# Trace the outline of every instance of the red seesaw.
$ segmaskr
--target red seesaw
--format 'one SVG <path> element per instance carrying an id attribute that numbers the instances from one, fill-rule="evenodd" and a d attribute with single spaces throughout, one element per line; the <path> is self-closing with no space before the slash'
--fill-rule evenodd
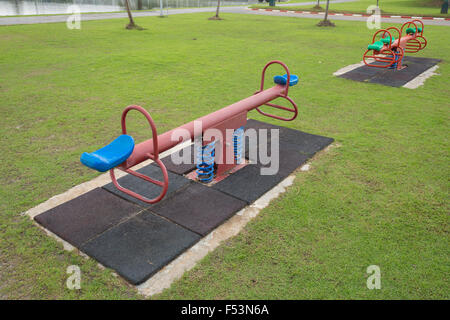
<path id="1" fill-rule="evenodd" d="M 423 37 L 424 25 L 422 21 L 416 19 L 404 23 L 400 30 L 393 26 L 386 29 L 379 29 L 374 35 L 372 39 L 372 43 L 368 45 L 368 49 L 364 52 L 363 59 L 364 63 L 369 67 L 386 68 L 396 69 L 399 70 L 403 68 L 402 63 L 405 53 L 415 53 L 425 48 L 427 44 L 427 40 Z M 391 31 L 395 31 L 396 33 L 397 39 L 394 38 Z M 376 63 L 372 61 L 367 61 L 367 59 L 373 59 Z M 377 40 L 379 35 L 381 35 L 381 39 Z M 405 35 L 403 36 L 403 31 L 405 28 Z M 421 27 L 417 27 L 419 23 Z"/>
<path id="2" fill-rule="evenodd" d="M 279 61 L 271 61 L 263 67 L 260 89 L 253 95 L 205 116 L 162 134 L 158 135 L 153 119 L 144 108 L 134 105 L 129 106 L 123 111 L 121 120 L 122 134 L 107 146 L 91 153 L 82 153 L 80 160 L 84 165 L 101 172 L 109 171 L 113 184 L 121 191 L 127 194 L 147 203 L 155 203 L 161 200 L 167 192 L 169 180 L 166 167 L 159 158 L 159 154 L 172 148 L 188 139 L 202 139 L 202 146 L 198 153 L 197 168 L 198 180 L 202 182 L 209 182 L 217 175 L 223 174 L 238 165 L 242 156 L 239 139 L 243 137 L 243 127 L 247 121 L 247 113 L 254 109 L 266 116 L 285 121 L 290 121 L 296 119 L 298 112 L 297 105 L 288 95 L 289 87 L 298 83 L 298 76 L 290 74 L 289 70 L 285 64 Z M 162 188 L 161 193 L 155 199 L 149 199 L 133 191 L 119 185 L 114 172 L 115 168 L 119 169 Z M 142 113 L 148 121 L 152 131 L 152 138 L 136 145 L 133 138 L 127 134 L 126 117 L 130 110 L 136 110 Z M 155 180 L 131 169 L 131 168 L 148 159 L 153 160 L 160 168 L 163 174 L 163 181 Z M 273 64 L 280 64 L 286 72 L 285 76 L 275 76 L 274 81 L 276 85 L 271 88 L 264 90 L 265 73 L 268 67 Z M 287 118 L 267 113 L 258 108 L 265 105 L 294 114 Z M 217 141 L 216 137 L 204 137 L 205 131 L 215 129 L 221 132 L 222 140 Z M 284 98 L 291 104 L 292 108 L 270 103 L 277 98 Z M 187 132 L 190 137 L 180 137 L 179 131 Z M 234 154 L 231 161 L 227 157 L 229 153 Z M 197 128 L 198 123 L 202 124 L 200 133 Z M 215 153 L 216 148 L 219 152 Z"/>

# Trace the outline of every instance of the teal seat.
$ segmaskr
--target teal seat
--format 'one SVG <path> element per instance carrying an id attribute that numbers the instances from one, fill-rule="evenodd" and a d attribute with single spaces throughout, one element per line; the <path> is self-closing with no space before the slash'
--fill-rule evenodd
<path id="1" fill-rule="evenodd" d="M 379 51 L 383 48 L 384 44 L 382 41 L 376 41 L 375 43 L 371 44 L 368 45 L 368 49 L 370 50 L 374 50 Z"/>
<path id="2" fill-rule="evenodd" d="M 274 83 L 284 85 L 286 85 L 287 81 L 287 74 L 286 74 L 282 76 L 278 75 L 274 77 Z M 289 86 L 293 86 L 297 84 L 299 80 L 298 76 L 296 75 L 292 75 L 291 73 L 290 77 Z"/>
<path id="3" fill-rule="evenodd" d="M 100 172 L 104 172 L 109 170 L 117 166 L 125 161 L 132 153 L 134 149 L 134 140 L 131 136 L 123 134 L 121 135 L 109 144 L 102 148 L 98 150 L 91 153 L 83 153 L 80 158 L 81 163 L 87 166 Z"/>
<path id="4" fill-rule="evenodd" d="M 382 42 L 385 44 L 389 45 L 390 41 L 390 37 L 388 36 L 386 37 L 381 39 L 381 43 Z M 396 38 L 392 37 L 392 43 L 394 43 L 395 39 Z"/>
<path id="5" fill-rule="evenodd" d="M 410 27 L 406 29 L 406 33 L 409 34 L 414 34 L 416 33 L 416 29 L 414 27 Z M 422 32 L 422 28 L 418 27 L 418 31 L 419 33 Z"/>

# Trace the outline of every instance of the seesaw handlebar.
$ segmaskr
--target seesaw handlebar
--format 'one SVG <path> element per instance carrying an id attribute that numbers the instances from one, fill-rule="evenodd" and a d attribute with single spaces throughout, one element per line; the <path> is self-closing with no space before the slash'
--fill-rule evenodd
<path id="1" fill-rule="evenodd" d="M 138 172 L 132 170 L 128 167 L 121 165 L 122 169 L 126 172 L 139 178 L 156 185 L 160 186 L 162 189 L 159 195 L 153 199 L 149 199 L 129 189 L 122 187 L 118 182 L 115 176 L 114 168 L 110 170 L 110 176 L 113 183 L 117 189 L 144 202 L 152 204 L 160 201 L 165 195 L 168 189 L 168 173 L 166 167 L 159 158 L 159 151 L 157 130 L 154 122 L 149 113 L 145 109 L 140 106 L 132 105 L 124 109 L 121 119 L 122 133 L 127 135 L 126 120 L 128 112 L 135 109 L 145 116 L 152 130 L 152 139 L 148 140 L 152 142 L 153 147 L 151 152 L 147 152 L 141 156 L 143 156 L 154 161 L 161 169 L 163 176 L 163 181 L 155 180 Z"/>
<path id="2" fill-rule="evenodd" d="M 187 131 L 192 139 L 202 134 L 204 130 L 215 127 L 221 123 L 238 115 L 255 109 L 262 114 L 274 118 L 285 121 L 290 121 L 296 118 L 298 113 L 297 106 L 293 100 L 287 96 L 290 78 L 289 70 L 285 64 L 279 61 L 271 61 L 265 66 L 263 70 L 260 90 L 253 95 L 221 109 L 157 136 L 154 128 L 154 124 L 150 116 L 146 116 L 152 128 L 153 134 L 153 138 L 140 143 L 136 145 L 131 156 L 121 165 L 122 169 L 127 169 L 147 159 L 147 154 L 158 154 L 170 149 L 183 142 L 183 139 L 174 139 L 175 136 L 179 137 L 178 133 L 182 130 Z M 264 80 L 266 68 L 275 62 L 283 66 L 287 73 L 287 80 L 286 85 L 282 85 L 278 84 L 273 87 L 264 90 Z M 257 108 L 264 105 L 267 105 L 275 108 L 294 113 L 294 117 L 286 118 L 266 113 Z M 273 100 L 280 97 L 286 99 L 291 103 L 293 109 L 270 103 Z M 202 132 L 196 132 L 196 122 L 202 123 Z M 143 108 L 137 109 L 145 114 L 146 112 Z M 122 124 L 122 128 L 126 131 L 126 127 Z M 126 115 L 124 110 L 123 121 Z M 138 106 L 132 106 L 135 110 Z"/>
<path id="3" fill-rule="evenodd" d="M 124 109 L 124 110 L 122 114 L 121 121 L 122 132 L 123 134 L 127 134 L 126 122 L 126 118 L 129 111 L 132 110 L 136 110 L 143 114 L 146 118 L 151 128 L 152 132 L 153 150 L 152 154 L 152 158 L 156 159 L 159 158 L 159 151 L 158 146 L 157 131 L 156 126 L 152 118 L 148 112 L 143 108 L 140 106 L 135 105 L 131 105 Z"/>
<path id="4" fill-rule="evenodd" d="M 287 75 L 287 84 L 291 83 L 290 82 L 290 72 L 287 66 L 282 62 L 278 60 L 273 60 L 266 64 L 262 71 L 261 81 L 260 86 L 260 90 L 255 93 L 257 93 L 263 91 L 264 89 L 265 75 L 266 71 L 270 65 L 274 64 L 278 64 L 282 66 L 285 70 Z M 284 96 L 286 96 L 288 95 L 289 85 L 286 85 Z"/>
<path id="5" fill-rule="evenodd" d="M 270 114 L 263 111 L 258 107 L 254 108 L 261 114 L 273 118 L 284 121 L 291 121 L 295 119 L 298 114 L 298 110 L 297 106 L 293 100 L 288 97 L 288 93 L 290 81 L 291 75 L 290 77 L 290 72 L 287 66 L 283 62 L 275 60 L 266 64 L 264 68 L 263 68 L 260 87 L 260 90 L 255 93 L 256 94 L 264 90 L 265 74 L 268 67 L 273 64 L 279 64 L 285 69 L 287 76 L 285 88 L 285 91 L 280 93 L 278 97 L 284 98 L 290 102 L 293 107 L 293 109 L 288 108 L 283 106 L 267 102 L 264 105 L 278 109 L 290 112 L 295 114 L 291 118 L 287 118 L 276 115 Z"/>

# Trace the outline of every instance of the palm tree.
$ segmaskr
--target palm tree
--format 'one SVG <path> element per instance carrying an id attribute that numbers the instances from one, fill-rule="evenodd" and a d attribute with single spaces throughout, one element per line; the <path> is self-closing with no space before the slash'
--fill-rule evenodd
<path id="1" fill-rule="evenodd" d="M 334 27 L 335 25 L 335 24 L 331 22 L 328 18 L 329 2 L 331 0 L 327 0 L 325 13 L 324 20 L 320 21 L 317 25 L 320 26 L 330 26 Z"/>
<path id="2" fill-rule="evenodd" d="M 208 19 L 211 20 L 221 20 L 223 19 L 219 17 L 220 4 L 220 0 L 218 0 L 217 5 L 217 7 L 215 16 L 214 16 Z"/>

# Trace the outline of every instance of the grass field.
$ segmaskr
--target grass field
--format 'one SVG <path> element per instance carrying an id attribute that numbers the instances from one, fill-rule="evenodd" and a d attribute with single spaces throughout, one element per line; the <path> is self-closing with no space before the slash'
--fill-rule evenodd
<path id="1" fill-rule="evenodd" d="M 382 14 L 399 15 L 427 16 L 440 17 L 449 17 L 449 14 L 441 14 L 441 3 L 437 0 L 384 0 L 379 2 Z M 367 8 L 371 5 L 376 5 L 376 0 L 357 0 L 353 2 L 339 3 L 330 3 L 329 8 L 329 12 L 344 13 L 366 13 Z M 322 9 L 313 8 L 313 6 L 284 6 L 274 9 L 293 10 L 320 11 L 324 11 L 326 4 L 326 0 L 321 0 L 320 3 Z M 257 4 L 250 7 L 261 8 L 275 8 L 269 6 L 266 4 Z"/>
<path id="2" fill-rule="evenodd" d="M 448 143 L 450 70 L 450 39 L 448 27 L 427 26 L 426 31 L 429 46 L 416 56 L 444 59 L 439 68 L 440 75 L 427 80 L 425 86 L 415 90 L 362 83 L 333 77 L 332 72 L 359 61 L 372 35 L 363 22 L 339 22 L 334 30 L 316 27 L 317 20 L 267 16 L 223 14 L 224 21 L 208 21 L 211 13 L 174 15 L 167 19 L 152 17 L 136 19 L 145 31 L 126 31 L 122 19 L 82 22 L 82 30 L 68 30 L 64 23 L 0 27 L 0 146 L 2 183 L 0 187 L 0 298 L 65 299 L 116 299 L 141 298 L 124 281 L 99 268 L 95 261 L 68 252 L 20 213 L 97 175 L 79 163 L 80 153 L 103 146 L 119 134 L 121 109 L 130 104 L 140 104 L 150 111 L 161 133 L 248 96 L 258 88 L 261 69 L 271 59 L 282 59 L 300 79 L 300 84 L 289 91 L 301 109 L 295 121 L 281 125 L 336 138 L 335 146 L 312 162 L 311 171 L 298 173 L 293 186 L 249 224 L 241 234 L 226 242 L 170 288 L 155 298 L 214 298 L 307 299 L 311 298 L 374 299 L 450 298 L 449 273 L 449 147 Z M 80 266 L 82 273 L 82 290 L 66 290 L 66 267 L 74 264 Z M 366 267 L 373 264 L 381 266 L 382 290 L 366 289 Z M 142 118 L 135 116 L 128 129 L 139 142 L 151 134 Z M 275 25 L 284 32 L 267 32 L 269 25 Z M 273 122 L 252 112 L 250 117 Z"/>

